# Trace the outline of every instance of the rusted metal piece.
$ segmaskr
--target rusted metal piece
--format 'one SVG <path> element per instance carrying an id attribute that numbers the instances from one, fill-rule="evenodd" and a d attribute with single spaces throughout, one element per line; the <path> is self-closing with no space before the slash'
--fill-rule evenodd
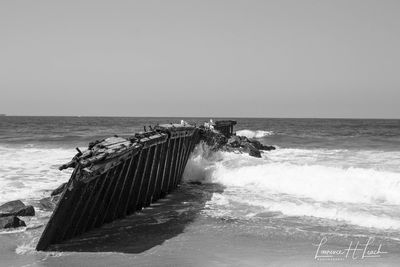
<path id="1" fill-rule="evenodd" d="M 48 250 L 57 244 L 114 220 L 128 215 L 149 205 L 173 190 L 181 180 L 182 174 L 190 153 L 198 141 L 198 128 L 185 124 L 165 124 L 152 127 L 150 131 L 138 133 L 129 138 L 113 137 L 90 143 L 87 151 L 80 151 L 68 165 L 75 168 L 73 173 L 37 245 L 36 250 Z"/>

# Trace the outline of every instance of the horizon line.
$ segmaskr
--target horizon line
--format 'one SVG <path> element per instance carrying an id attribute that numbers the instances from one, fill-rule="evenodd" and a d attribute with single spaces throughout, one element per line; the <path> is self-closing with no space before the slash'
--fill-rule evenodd
<path id="1" fill-rule="evenodd" d="M 278 117 L 268 117 L 256 116 L 252 117 L 248 116 L 140 116 L 118 115 L 11 115 L 0 113 L 1 117 L 65 117 L 98 118 L 102 117 L 117 118 L 200 118 L 223 119 L 227 118 L 248 119 L 337 119 L 360 120 L 400 120 L 400 116 L 399 118 L 365 117 L 284 117 L 286 116 Z"/>

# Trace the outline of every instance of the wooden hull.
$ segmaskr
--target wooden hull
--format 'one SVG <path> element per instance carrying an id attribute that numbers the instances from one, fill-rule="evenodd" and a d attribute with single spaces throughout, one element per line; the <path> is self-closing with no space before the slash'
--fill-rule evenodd
<path id="1" fill-rule="evenodd" d="M 124 217 L 148 206 L 172 191 L 180 182 L 190 154 L 194 147 L 199 141 L 199 128 L 178 124 L 157 125 L 153 131 L 140 133 L 129 139 L 114 137 L 89 145 L 89 150 L 83 153 L 79 153 L 67 167 L 75 167 L 72 175 L 37 245 L 36 250 L 51 250 L 51 245 L 58 244 L 102 225 Z"/>

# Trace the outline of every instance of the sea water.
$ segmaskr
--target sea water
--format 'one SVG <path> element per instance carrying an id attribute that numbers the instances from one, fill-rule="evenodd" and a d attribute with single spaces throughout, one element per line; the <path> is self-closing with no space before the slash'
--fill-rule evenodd
<path id="1" fill-rule="evenodd" d="M 239 118 L 235 134 L 256 139 L 264 144 L 277 146 L 277 150 L 264 152 L 261 158 L 255 158 L 245 154 L 210 150 L 203 143 L 197 146 L 191 156 L 184 174 L 184 183 L 176 194 L 191 194 L 199 197 L 181 202 L 182 207 L 173 211 L 178 216 L 191 209 L 190 222 L 182 223 L 182 229 L 174 235 L 162 240 L 161 244 L 136 253 L 118 254 L 125 251 L 114 251 L 107 264 L 129 264 L 131 260 L 144 264 L 161 265 L 166 261 L 173 265 L 236 265 L 258 266 L 267 262 L 279 265 L 303 265 L 320 264 L 322 260 L 351 264 L 392 265 L 400 256 L 399 246 L 400 238 L 400 120 L 301 119 L 269 119 Z M 143 125 L 153 125 L 160 123 L 178 122 L 182 119 L 199 125 L 209 118 L 138 118 L 82 117 L 0 117 L 0 204 L 7 201 L 18 199 L 37 207 L 37 216 L 27 220 L 27 228 L 0 232 L 0 238 L 3 242 L 0 255 L 10 263 L 16 262 L 36 265 L 42 262 L 57 263 L 50 254 L 34 252 L 34 247 L 51 213 L 40 209 L 38 200 L 48 195 L 51 190 L 69 179 L 71 170 L 58 171 L 58 166 L 70 160 L 76 152 L 75 147 L 85 148 L 89 141 L 117 134 L 127 136 L 143 129 Z M 328 240 L 323 246 L 326 252 L 351 248 L 358 242 L 361 246 L 371 238 L 375 241 L 369 248 L 376 248 L 381 244 L 381 254 L 373 258 L 362 257 L 362 253 L 343 257 L 319 258 L 318 245 L 324 237 Z M 75 259 L 77 264 L 85 262 L 93 266 L 110 251 L 99 249 L 99 254 L 88 254 L 84 252 L 53 256 L 67 264 Z M 157 220 L 169 220 L 168 216 L 158 218 L 154 215 Z"/>

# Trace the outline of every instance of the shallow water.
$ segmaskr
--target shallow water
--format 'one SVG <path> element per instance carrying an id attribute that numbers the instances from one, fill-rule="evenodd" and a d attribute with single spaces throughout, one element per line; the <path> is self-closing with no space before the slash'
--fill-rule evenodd
<path id="1" fill-rule="evenodd" d="M 71 158 L 75 153 L 74 146 L 85 147 L 89 141 L 116 134 L 129 135 L 148 125 L 181 120 L 174 118 L 118 118 L 48 117 L 0 117 L 0 203 L 19 198 L 36 207 L 39 215 L 30 219 L 26 218 L 28 228 L 0 232 L 0 265 L 31 266 L 77 265 L 104 266 L 118 264 L 126 267 L 134 263 L 141 265 L 243 266 L 278 265 L 306 266 L 325 264 L 353 264 L 393 266 L 400 256 L 400 120 L 334 120 L 312 119 L 238 119 L 237 134 L 255 138 L 264 143 L 278 146 L 277 150 L 263 153 L 263 157 L 258 159 L 242 154 L 222 152 L 211 153 L 204 145 L 197 146 L 184 173 L 185 184 L 162 205 L 156 205 L 119 227 L 123 232 L 130 228 L 133 234 L 117 236 L 120 242 L 101 242 L 101 232 L 93 234 L 95 244 L 91 250 L 72 245 L 72 251 L 51 253 L 35 252 L 34 247 L 50 215 L 49 211 L 38 209 L 37 201 L 70 177 L 70 171 L 58 172 L 57 167 Z M 373 237 L 375 241 L 369 246 L 376 249 L 381 243 L 383 253 L 375 258 L 355 258 L 315 259 L 317 246 L 325 236 L 327 241 L 323 248 L 340 250 L 360 242 L 360 246 Z M 123 251 L 127 243 L 140 249 L 133 251 Z M 198 123 L 207 120 L 200 118 L 186 118 L 185 120 Z M 138 235 L 146 246 L 136 245 Z M 195 180 L 203 185 L 190 185 Z M 154 236 L 154 228 L 160 231 Z"/>

